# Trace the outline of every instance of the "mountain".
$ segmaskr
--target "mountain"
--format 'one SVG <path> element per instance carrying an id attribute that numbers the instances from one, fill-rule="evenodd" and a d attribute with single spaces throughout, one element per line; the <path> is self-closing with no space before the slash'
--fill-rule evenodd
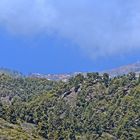
<path id="1" fill-rule="evenodd" d="M 121 67 L 110 70 L 104 71 L 110 74 L 111 76 L 115 76 L 127 74 L 131 72 L 134 72 L 138 74 L 140 73 L 140 61 L 138 62 L 124 66 L 121 66 Z"/>
<path id="2" fill-rule="evenodd" d="M 23 76 L 22 73 L 21 73 L 17 71 L 5 68 L 0 68 L 0 74 L 4 74 L 14 77 L 22 77 Z"/>
<path id="3" fill-rule="evenodd" d="M 51 81 L 43 78 L 29 77 L 21 77 L 17 78 L 4 74 L 0 74 L 0 139 L 14 140 L 19 139 L 28 140 L 41 139 L 42 138 L 48 140 L 140 140 L 140 110 L 139 112 L 140 104 L 140 78 L 136 78 L 135 75 L 131 74 L 120 76 L 113 78 L 109 78 L 109 74 L 100 75 L 97 73 L 88 73 L 86 77 L 81 74 L 79 74 L 70 79 L 66 82 L 58 81 Z"/>
<path id="4" fill-rule="evenodd" d="M 71 79 L 70 78 L 75 76 L 80 73 L 82 72 L 73 72 L 75 73 L 70 73 L 56 74 L 47 74 L 33 73 L 29 74 L 29 77 L 36 78 L 45 78 L 49 80 L 58 81 L 64 81 L 65 82 L 69 80 L 67 79 Z"/>
<path id="5" fill-rule="evenodd" d="M 107 73 L 111 76 L 113 77 L 116 76 L 127 74 L 131 72 L 135 72 L 138 76 L 140 72 L 140 61 L 137 62 L 132 64 L 131 64 L 123 66 L 109 70 L 108 70 L 101 72 L 101 76 L 102 74 L 103 73 Z M 88 74 L 86 73 L 88 72 L 73 72 L 75 73 L 71 73 L 55 74 L 48 74 L 44 75 L 39 73 L 33 73 L 29 75 L 29 77 L 42 78 L 47 78 L 49 80 L 59 81 L 61 80 L 65 82 L 72 77 L 76 76 L 77 74 L 82 73 L 84 75 Z"/>
<path id="6" fill-rule="evenodd" d="M 75 73 L 70 73 L 54 74 L 47 74 L 35 73 L 31 73 L 27 76 L 26 77 L 34 78 L 38 78 L 50 80 L 55 81 L 61 81 L 66 82 L 71 78 L 81 73 L 82 74 L 85 76 L 88 73 L 86 72 L 73 72 Z M 123 66 L 109 70 L 106 70 L 102 72 L 100 72 L 101 76 L 103 73 L 108 73 L 109 75 L 113 77 L 116 76 L 127 74 L 131 72 L 135 72 L 138 76 L 140 72 L 140 61 L 137 62 L 132 64 L 131 64 Z M 3 74 L 9 75 L 13 77 L 21 77 L 25 76 L 21 73 L 17 71 L 4 68 L 0 68 L 0 74 L 5 73 Z"/>

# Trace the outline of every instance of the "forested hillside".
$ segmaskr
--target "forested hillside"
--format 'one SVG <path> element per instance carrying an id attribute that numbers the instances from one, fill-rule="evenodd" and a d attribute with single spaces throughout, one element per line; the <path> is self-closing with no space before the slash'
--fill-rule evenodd
<path id="1" fill-rule="evenodd" d="M 130 73 L 126 75 L 110 78 L 107 73 L 100 75 L 97 73 L 87 73 L 87 75 L 78 74 L 77 76 L 70 78 L 68 82 L 58 81 L 49 81 L 45 78 L 23 77 L 17 77 L 10 75 L 4 74 L 0 74 L 0 139 L 13 140 L 19 139 L 28 140 L 44 139 L 49 140 L 140 140 L 140 77 L 136 79 L 135 73 Z"/>

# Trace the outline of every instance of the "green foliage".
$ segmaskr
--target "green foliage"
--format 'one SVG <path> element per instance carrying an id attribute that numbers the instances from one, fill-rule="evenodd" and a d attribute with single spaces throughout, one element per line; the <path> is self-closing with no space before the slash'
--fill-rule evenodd
<path id="1" fill-rule="evenodd" d="M 59 82 L 54 82 L 44 79 L 23 77 L 17 78 L 6 75 L 0 75 L 0 119 L 0 124 L 5 120 L 20 128 L 21 134 L 24 127 L 27 130 L 33 130 L 36 134 L 41 136 L 46 139 L 53 140 L 112 140 L 116 139 L 125 140 L 136 140 L 140 139 L 140 84 L 134 73 L 131 73 L 127 75 L 112 78 L 106 73 L 101 76 L 97 73 L 88 73 L 86 77 L 80 74 L 72 78 L 67 82 L 65 83 L 61 81 Z M 19 133 L 16 126 L 10 130 L 4 129 L 0 127 L 0 136 L 4 134 L 9 136 L 9 131 L 13 132 L 13 134 L 18 136 Z M 28 139 L 29 134 L 25 134 L 26 139 Z M 19 139 L 24 139 L 20 137 Z"/>
<path id="2" fill-rule="evenodd" d="M 28 131 L 25 130 L 18 125 L 14 125 L 9 123 L 2 119 L 0 119 L 0 139 L 5 140 L 22 140 L 20 139 L 25 140 L 30 140 L 28 139 L 33 140 L 43 140 L 43 138 L 40 138 L 42 137 L 36 135 L 34 132 Z"/>

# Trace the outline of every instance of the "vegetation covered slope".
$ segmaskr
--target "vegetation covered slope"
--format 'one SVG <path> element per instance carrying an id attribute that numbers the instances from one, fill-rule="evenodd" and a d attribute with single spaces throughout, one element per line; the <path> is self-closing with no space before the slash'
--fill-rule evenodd
<path id="1" fill-rule="evenodd" d="M 140 140 L 140 78 L 135 78 L 135 73 L 131 73 L 120 77 L 115 77 L 110 79 L 108 74 L 104 73 L 101 77 L 98 73 L 88 73 L 86 77 L 80 74 L 72 78 L 66 83 L 61 81 L 57 82 L 53 82 L 43 79 L 31 78 L 13 78 L 9 76 L 5 75 L 1 75 L 0 92 L 1 101 L 0 104 L 0 117 L 9 122 L 14 124 L 18 124 L 24 128 L 32 126 L 36 134 L 41 136 L 45 139 L 54 140 L 116 140 Z M 12 97 L 6 101 L 5 101 L 8 96 Z"/>
<path id="2" fill-rule="evenodd" d="M 3 140 L 42 140 L 42 138 L 38 136 L 33 132 L 30 132 L 30 133 L 22 128 L 20 126 L 11 124 L 2 119 L 0 119 L 0 139 Z"/>

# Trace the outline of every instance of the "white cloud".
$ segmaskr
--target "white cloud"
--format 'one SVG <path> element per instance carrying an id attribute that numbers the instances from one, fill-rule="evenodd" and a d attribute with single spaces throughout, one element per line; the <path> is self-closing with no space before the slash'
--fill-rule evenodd
<path id="1" fill-rule="evenodd" d="M 71 40 L 75 42 L 91 57 L 95 58 L 101 56 L 120 54 L 128 53 L 134 50 L 140 50 L 140 38 L 139 40 L 140 32 L 140 11 L 139 7 L 140 3 L 138 0 L 129 0 L 125 1 L 119 0 L 105 0 L 107 1 L 99 0 L 39 0 L 0 0 L 0 21 L 1 25 L 5 27 L 10 31 L 20 34 L 33 34 L 42 32 L 50 34 L 51 33 L 56 33 L 60 36 Z"/>
<path id="2" fill-rule="evenodd" d="M 27 34 L 45 31 L 49 31 L 50 25 L 53 24 L 55 17 L 56 19 L 57 14 L 54 8 L 49 4 L 48 0 L 11 0 L 13 1 L 7 0 L 1 0 L 0 5 L 0 22 L 9 30 L 13 32 Z"/>

